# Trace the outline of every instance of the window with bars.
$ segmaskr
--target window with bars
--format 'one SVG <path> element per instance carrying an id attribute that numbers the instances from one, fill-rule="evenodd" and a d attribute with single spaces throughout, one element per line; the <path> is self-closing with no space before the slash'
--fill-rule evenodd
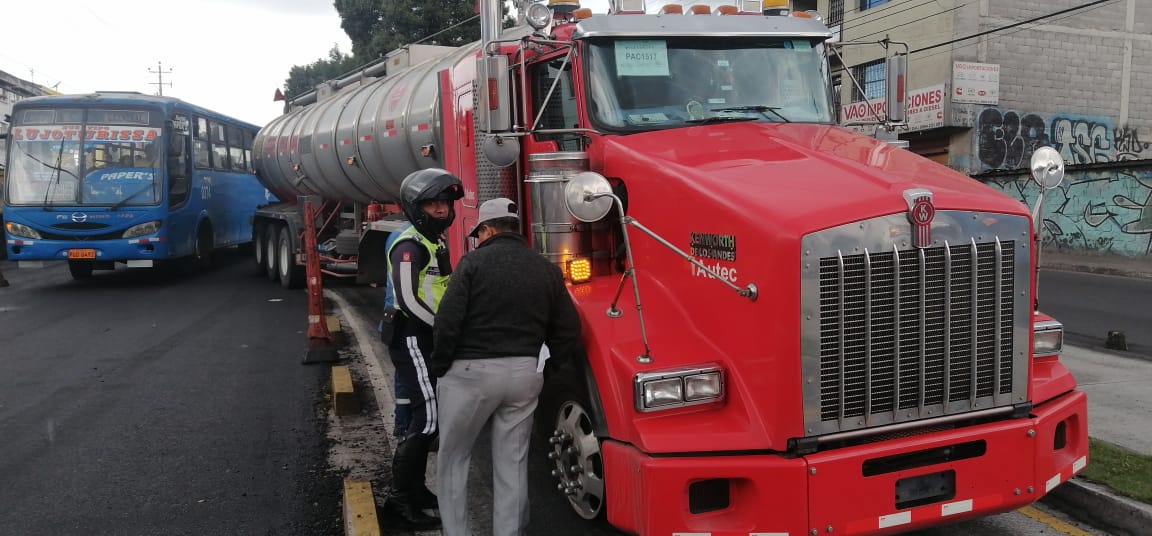
<path id="1" fill-rule="evenodd" d="M 863 64 L 853 67 L 853 74 L 856 79 L 863 88 L 862 94 L 859 87 L 853 87 L 853 102 L 860 101 L 869 100 L 883 97 L 885 93 L 886 73 L 885 61 L 883 59 Z"/>
<path id="2" fill-rule="evenodd" d="M 829 27 L 838 25 L 842 23 L 844 14 L 844 0 L 830 0 L 827 21 Z"/>
<path id="3" fill-rule="evenodd" d="M 877 6 L 888 2 L 890 0 L 859 0 L 859 11 L 863 11 Z"/>

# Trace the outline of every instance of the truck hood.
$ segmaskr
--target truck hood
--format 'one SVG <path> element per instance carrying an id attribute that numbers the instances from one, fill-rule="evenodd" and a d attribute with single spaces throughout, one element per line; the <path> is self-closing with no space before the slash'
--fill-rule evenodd
<path id="1" fill-rule="evenodd" d="M 722 408 L 688 408 L 647 413 L 641 418 L 607 423 L 613 435 L 651 452 L 681 452 L 689 440 L 700 451 L 752 449 L 786 450 L 788 439 L 805 436 L 802 385 L 815 380 L 805 376 L 801 361 L 801 317 L 812 312 L 801 311 L 802 264 L 820 261 L 803 256 L 804 235 L 836 226 L 909 211 L 902 192 L 917 187 L 932 191 L 935 209 L 1028 215 L 1023 204 L 970 178 L 900 148 L 832 126 L 797 124 L 731 123 L 595 139 L 590 150 L 591 168 L 621 182 L 628 215 L 741 288 L 753 282 L 759 290 L 759 299 L 751 302 L 631 226 L 629 231 L 653 363 L 638 364 L 639 339 L 635 316 L 610 321 L 603 318 L 604 303 L 587 303 L 585 318 L 591 331 L 615 332 L 610 369 L 595 370 L 597 381 L 611 383 L 618 393 L 631 393 L 634 373 L 718 363 L 724 368 L 728 395 Z M 624 293 L 620 309 L 634 311 L 629 291 Z M 609 300 L 619 280 L 604 278 Z M 635 414 L 630 406 L 608 415 Z M 635 338 L 623 337 L 621 329 L 635 330 Z"/>
<path id="2" fill-rule="evenodd" d="M 966 176 L 900 148 L 834 126 L 803 124 L 758 123 L 731 123 L 688 129 L 666 130 L 604 139 L 604 171 L 607 176 L 628 177 L 627 183 L 645 182 L 645 176 L 664 183 L 682 181 L 713 193 L 737 210 L 754 210 L 784 223 L 796 233 L 805 233 L 861 219 L 861 214 L 890 214 L 907 210 L 901 191 L 917 187 L 933 191 L 935 208 L 1028 214 L 1023 205 Z M 630 173 L 628 168 L 646 170 L 640 174 Z"/>

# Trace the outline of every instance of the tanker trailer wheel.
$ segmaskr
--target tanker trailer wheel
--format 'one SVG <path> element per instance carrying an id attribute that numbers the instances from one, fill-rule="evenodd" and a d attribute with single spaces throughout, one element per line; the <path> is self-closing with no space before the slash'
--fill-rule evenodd
<path id="1" fill-rule="evenodd" d="M 293 237 L 289 226 L 285 226 L 280 230 L 278 242 L 278 257 L 276 263 L 279 271 L 278 278 L 282 287 L 286 289 L 291 289 L 300 288 L 304 282 L 304 272 L 303 267 L 296 265 L 294 251 Z"/>
<path id="2" fill-rule="evenodd" d="M 265 262 L 264 257 L 266 253 L 264 242 L 266 233 L 264 224 L 256 223 L 253 226 L 253 234 L 251 243 L 254 260 L 254 266 L 257 274 L 263 274 L 265 269 Z"/>
<path id="3" fill-rule="evenodd" d="M 557 481 L 556 489 L 565 495 L 573 510 L 581 517 L 587 520 L 603 519 L 605 512 L 605 489 L 604 468 L 599 439 L 595 434 L 592 417 L 587 397 L 571 387 L 565 386 L 555 395 L 556 409 L 551 415 L 555 426 L 548 440 L 549 446 L 548 458 L 553 466 L 552 475 Z"/>
<path id="4" fill-rule="evenodd" d="M 263 263 L 264 273 L 269 280 L 274 282 L 278 280 L 277 251 L 277 239 L 279 235 L 279 229 L 284 226 L 278 224 L 270 223 L 264 227 L 264 231 L 262 234 L 262 246 L 264 250 Z"/>

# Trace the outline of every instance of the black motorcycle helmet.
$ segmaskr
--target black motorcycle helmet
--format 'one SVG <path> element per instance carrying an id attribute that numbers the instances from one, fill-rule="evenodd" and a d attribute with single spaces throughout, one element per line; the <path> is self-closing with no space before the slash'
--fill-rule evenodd
<path id="1" fill-rule="evenodd" d="M 428 168 L 411 173 L 402 181 L 400 194 L 402 210 L 407 218 L 420 233 L 430 240 L 435 241 L 453 223 L 455 216 L 454 201 L 463 198 L 463 185 L 459 179 L 446 170 L 437 168 Z M 423 211 L 420 204 L 432 200 L 442 200 L 449 201 L 449 214 L 447 218 L 434 218 Z"/>

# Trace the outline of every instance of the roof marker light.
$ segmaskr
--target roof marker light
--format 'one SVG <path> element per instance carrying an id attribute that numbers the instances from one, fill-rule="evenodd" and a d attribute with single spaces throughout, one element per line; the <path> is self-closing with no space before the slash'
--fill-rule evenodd
<path id="1" fill-rule="evenodd" d="M 659 14 L 683 14 L 683 6 L 679 4 L 666 4 L 661 7 Z"/>
<path id="2" fill-rule="evenodd" d="M 581 8 L 576 10 L 572 14 L 573 18 L 577 20 L 583 20 L 591 17 L 594 14 L 590 8 Z"/>
<path id="3" fill-rule="evenodd" d="M 708 5 L 696 4 L 689 7 L 689 13 L 695 15 L 711 15 L 711 9 Z"/>
<path id="4" fill-rule="evenodd" d="M 739 13 L 739 9 L 733 5 L 720 5 L 715 9 L 715 14 L 720 15 L 734 15 Z"/>

